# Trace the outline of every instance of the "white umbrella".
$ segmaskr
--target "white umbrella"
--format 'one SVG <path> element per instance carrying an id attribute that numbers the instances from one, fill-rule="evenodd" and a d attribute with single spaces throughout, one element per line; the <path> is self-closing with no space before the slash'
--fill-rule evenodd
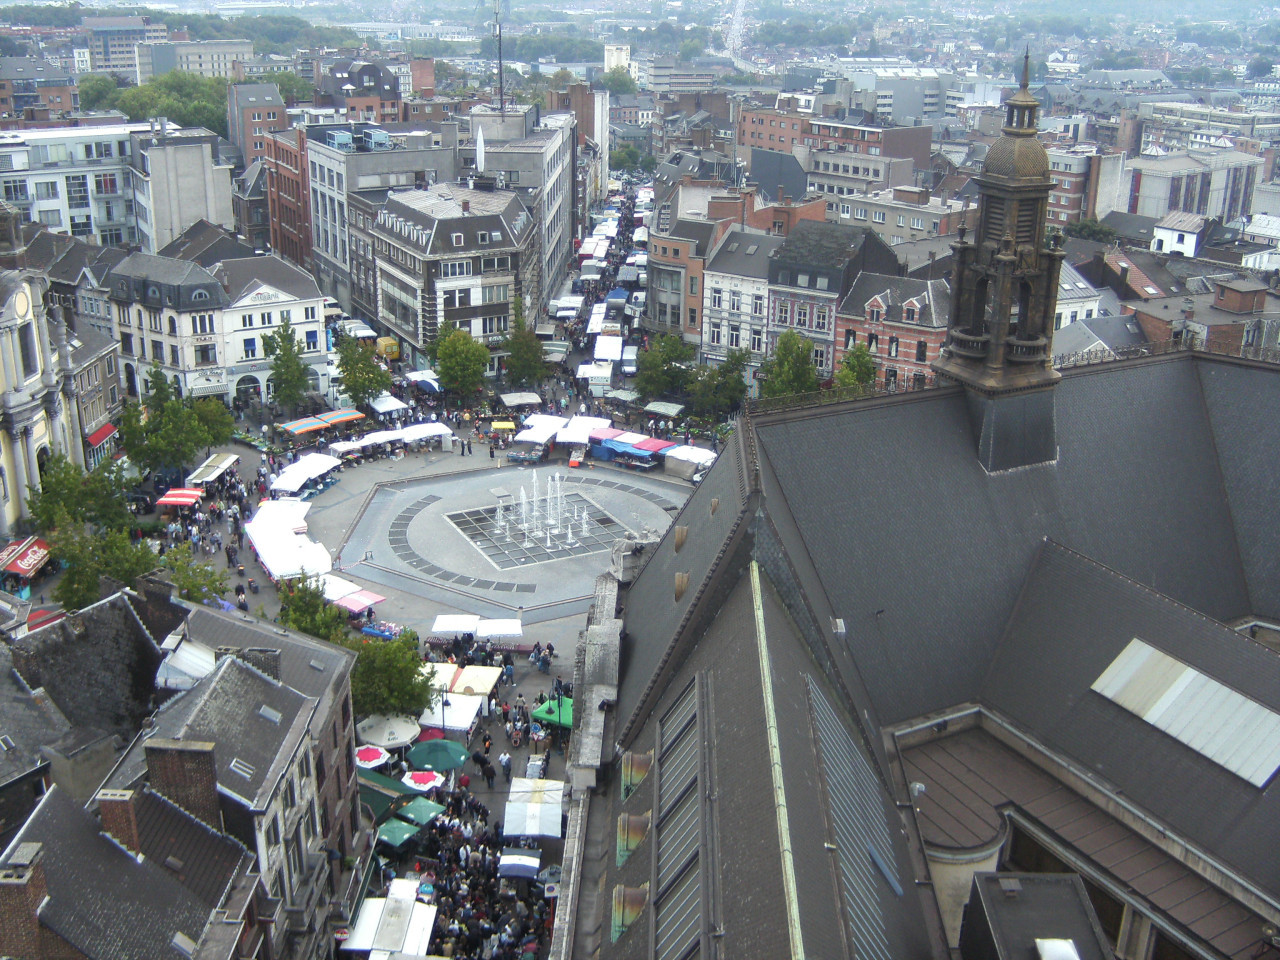
<path id="1" fill-rule="evenodd" d="M 405 746 L 415 742 L 421 729 L 412 717 L 387 717 L 383 715 L 372 715 L 356 726 L 357 739 L 362 743 L 393 749 Z"/>
<path id="2" fill-rule="evenodd" d="M 405 784 L 417 790 L 426 791 L 445 782 L 445 777 L 439 773 L 432 771 L 408 771 L 402 779 Z"/>
<path id="3" fill-rule="evenodd" d="M 357 766 L 367 769 L 373 769 L 391 760 L 391 754 L 381 746 L 367 745 L 356 750 L 356 760 Z"/>

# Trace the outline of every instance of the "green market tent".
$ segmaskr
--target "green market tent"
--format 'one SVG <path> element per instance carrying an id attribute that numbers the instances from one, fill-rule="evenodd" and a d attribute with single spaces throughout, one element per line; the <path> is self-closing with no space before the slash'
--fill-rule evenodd
<path id="1" fill-rule="evenodd" d="M 420 828 L 413 824 L 393 818 L 379 826 L 377 836 L 378 840 L 385 843 L 394 848 L 400 848 L 410 839 L 415 836 Z"/>
<path id="2" fill-rule="evenodd" d="M 532 712 L 532 718 L 547 725 L 571 728 L 573 724 L 573 701 L 565 696 L 547 701 Z"/>
<path id="3" fill-rule="evenodd" d="M 467 749 L 459 743 L 446 739 L 436 739 L 416 743 L 408 752 L 406 757 L 410 765 L 417 770 L 429 770 L 440 772 L 461 768 L 466 762 L 469 756 Z"/>
<path id="4" fill-rule="evenodd" d="M 361 783 L 359 787 L 359 798 L 361 803 L 369 807 L 373 813 L 375 823 L 385 819 L 392 802 L 392 798 Z"/>
<path id="5" fill-rule="evenodd" d="M 358 768 L 360 802 L 368 805 L 373 812 L 376 822 L 385 818 L 393 801 L 402 796 L 418 796 L 417 791 L 410 788 L 401 781 L 363 768 Z"/>
<path id="6" fill-rule="evenodd" d="M 429 801 L 424 797 L 418 796 L 407 804 L 394 812 L 396 816 L 411 823 L 421 826 L 427 825 L 431 820 L 445 809 L 442 805 Z"/>

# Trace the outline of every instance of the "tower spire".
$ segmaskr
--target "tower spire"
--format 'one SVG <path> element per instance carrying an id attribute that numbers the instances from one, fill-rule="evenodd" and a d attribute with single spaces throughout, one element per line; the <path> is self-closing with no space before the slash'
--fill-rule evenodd
<path id="1" fill-rule="evenodd" d="M 1029 91 L 1030 74 L 1029 57 L 1029 44 L 1024 49 L 1024 60 L 1020 90 L 1023 91 Z"/>

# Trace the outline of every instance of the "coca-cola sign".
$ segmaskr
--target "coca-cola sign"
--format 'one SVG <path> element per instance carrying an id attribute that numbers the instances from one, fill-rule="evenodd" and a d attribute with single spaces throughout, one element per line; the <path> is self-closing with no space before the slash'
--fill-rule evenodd
<path id="1" fill-rule="evenodd" d="M 46 561 L 49 555 L 49 549 L 38 542 L 23 555 L 17 558 L 11 565 L 20 575 L 27 576 L 39 569 Z"/>

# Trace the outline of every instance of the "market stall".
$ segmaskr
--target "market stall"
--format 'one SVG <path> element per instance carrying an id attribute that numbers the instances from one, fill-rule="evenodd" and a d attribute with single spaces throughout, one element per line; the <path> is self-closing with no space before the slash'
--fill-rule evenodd
<path id="1" fill-rule="evenodd" d="M 481 695 L 476 695 L 448 693 L 441 696 L 438 701 L 422 713 L 419 719 L 419 725 L 424 728 L 434 729 L 442 731 L 446 738 L 458 738 L 464 743 L 469 743 L 479 724 L 482 708 L 487 698 Z"/>
<path id="2" fill-rule="evenodd" d="M 307 529 L 306 516 L 312 505 L 308 502 L 293 498 L 280 498 L 272 500 L 264 500 L 259 506 L 251 521 L 256 524 L 274 526 L 291 533 L 304 533 Z"/>
<path id="3" fill-rule="evenodd" d="M 682 404 L 660 401 L 652 401 L 643 408 L 645 412 L 663 418 L 674 418 L 680 416 L 684 408 Z"/>
<path id="4" fill-rule="evenodd" d="M 186 482 L 188 488 L 202 487 L 215 481 L 238 462 L 240 458 L 234 454 L 217 453 L 210 456 L 188 477 Z"/>
<path id="5" fill-rule="evenodd" d="M 199 503 L 203 497 L 203 490 L 195 488 L 172 488 L 157 500 L 156 504 L 157 510 L 167 509 L 174 510 L 192 507 Z"/>
<path id="6" fill-rule="evenodd" d="M 332 570 L 332 560 L 326 547 L 275 523 L 259 522 L 256 518 L 244 527 L 260 563 L 269 576 L 275 581 L 325 574 Z"/>
<path id="7" fill-rule="evenodd" d="M 404 897 L 373 898 L 368 896 L 363 902 L 352 926 L 342 928 L 347 938 L 339 943 L 339 951 L 355 952 L 370 956 L 376 953 L 379 957 L 400 956 L 427 956 L 436 921 L 438 907 Z"/>
<path id="8" fill-rule="evenodd" d="M 519 640 L 523 637 L 522 622 L 518 619 L 495 619 L 491 620 L 481 620 L 477 627 L 475 634 L 477 639 L 495 641 L 494 646 L 500 650 L 515 650 L 520 648 Z"/>
<path id="9" fill-rule="evenodd" d="M 415 742 L 420 729 L 412 717 L 404 716 L 389 717 L 380 714 L 373 714 L 356 725 L 356 735 L 359 743 L 382 747 L 389 750 L 407 746 Z"/>
<path id="10" fill-rule="evenodd" d="M 352 408 L 343 408 L 337 410 L 320 413 L 315 415 L 314 419 L 318 420 L 327 426 L 332 426 L 357 421 L 365 418 L 364 414 Z"/>
<path id="11" fill-rule="evenodd" d="M 526 418 L 524 428 L 513 438 L 513 447 L 507 454 L 507 459 L 517 462 L 536 462 L 545 458 L 558 431 L 567 422 L 565 418 L 546 415 L 534 415 Z"/>
<path id="12" fill-rule="evenodd" d="M 438 378 L 434 371 L 428 370 L 421 370 L 417 371 L 413 371 L 405 375 L 405 380 L 413 384 L 420 389 L 430 393 L 439 393 L 441 390 Z"/>
<path id="13" fill-rule="evenodd" d="M 473 665 L 464 666 L 454 678 L 450 690 L 455 693 L 467 695 L 482 695 L 487 698 L 495 692 L 503 673 L 503 667 L 497 666 Z M 488 714 L 487 703 L 483 713 Z"/>
<path id="14" fill-rule="evenodd" d="M 663 452 L 664 473 L 690 480 L 698 473 L 709 468 L 716 458 L 716 453 L 709 449 L 685 445 L 669 447 Z"/>
<path id="15" fill-rule="evenodd" d="M 615 362 L 621 360 L 624 341 L 621 336 L 610 336 L 601 334 L 595 338 L 594 353 L 594 360 Z"/>
<path id="16" fill-rule="evenodd" d="M 10 542 L 0 553 L 0 575 L 7 591 L 20 599 L 26 600 L 30 598 L 32 581 L 41 573 L 51 556 L 49 544 L 37 537 L 33 536 Z"/>
<path id="17" fill-rule="evenodd" d="M 417 442 L 439 437 L 443 445 L 444 438 L 448 438 L 448 442 L 452 445 L 454 438 L 453 432 L 447 425 L 437 422 L 428 422 L 415 424 L 402 428 L 400 432 L 402 439 L 408 442 Z"/>
<path id="18" fill-rule="evenodd" d="M 575 416 L 556 433 L 556 442 L 569 448 L 569 466 L 574 467 L 580 466 L 589 449 L 592 431 L 609 427 L 610 421 L 604 418 L 584 416 Z"/>
<path id="19" fill-rule="evenodd" d="M 352 616 L 362 615 L 365 611 L 386 600 L 385 597 L 365 589 L 360 589 L 353 593 L 345 595 L 334 601 L 335 605 L 345 610 Z"/>
<path id="20" fill-rule="evenodd" d="M 531 880 L 536 879 L 540 868 L 541 853 L 538 849 L 518 848 L 504 848 L 500 856 L 498 875 L 502 877 L 506 877 Z"/>
<path id="21" fill-rule="evenodd" d="M 384 393 L 370 401 L 370 407 L 382 418 L 409 409 L 408 404 L 388 393 Z"/>
<path id="22" fill-rule="evenodd" d="M 286 466 L 272 483 L 271 488 L 272 492 L 295 493 L 308 484 L 325 477 L 341 466 L 342 460 L 328 454 L 310 453 L 301 457 L 293 463 Z"/>
<path id="23" fill-rule="evenodd" d="M 512 392 L 499 395 L 500 399 L 504 406 L 511 409 L 522 407 L 530 406 L 537 407 L 542 405 L 542 399 L 538 394 L 530 392 Z"/>
<path id="24" fill-rule="evenodd" d="M 564 789 L 566 784 L 561 781 L 517 777 L 513 779 L 503 819 L 504 831 L 507 836 L 540 836 L 561 837 Z"/>

